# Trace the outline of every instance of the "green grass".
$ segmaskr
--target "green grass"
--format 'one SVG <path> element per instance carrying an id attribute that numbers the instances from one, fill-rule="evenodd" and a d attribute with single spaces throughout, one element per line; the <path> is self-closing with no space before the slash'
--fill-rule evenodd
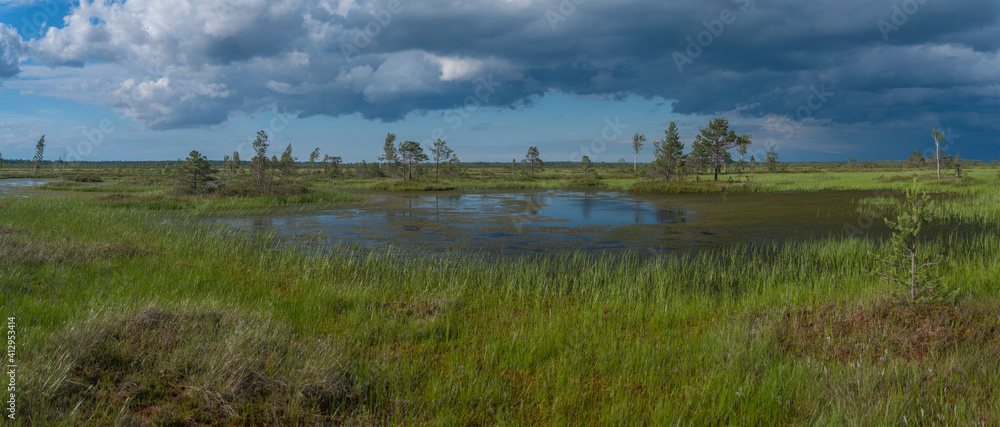
<path id="1" fill-rule="evenodd" d="M 174 180 L 168 177 L 152 176 L 127 177 L 111 185 L 96 184 L 68 181 L 54 181 L 37 187 L 42 190 L 102 193 L 93 199 L 109 207 L 165 211 L 205 212 L 210 211 L 237 211 L 258 210 L 288 206 L 335 204 L 358 200 L 358 196 L 339 191 L 310 191 L 302 186 L 300 191 L 290 191 L 285 194 L 270 194 L 251 196 L 231 196 L 214 193 L 199 195 L 180 194 L 174 187 Z"/>
<path id="2" fill-rule="evenodd" d="M 384 191 L 442 191 L 455 189 L 455 187 L 446 182 L 421 181 L 405 180 L 397 180 L 393 181 L 384 181 L 378 182 L 370 186 L 370 189 Z"/>
<path id="3" fill-rule="evenodd" d="M 1000 188 L 1000 180 L 996 179 L 997 169 L 982 167 L 964 172 L 965 178 L 959 180 L 952 175 L 943 174 L 942 179 L 937 180 L 935 172 L 927 170 L 915 171 L 883 171 L 810 173 L 794 174 L 758 174 L 756 180 L 764 191 L 816 191 L 839 190 L 870 190 L 901 189 L 912 186 L 914 177 L 920 184 L 922 189 L 934 193 L 958 193 L 973 194 Z"/>
<path id="4" fill-rule="evenodd" d="M 578 169 L 569 167 L 550 167 L 532 176 L 524 172 L 513 174 L 502 168 L 474 170 L 467 179 L 443 180 L 439 183 L 424 180 L 406 181 L 383 178 L 353 179 L 327 179 L 314 176 L 312 184 L 318 188 L 348 190 L 410 191 L 430 191 L 447 189 L 470 190 L 514 189 L 549 189 L 598 188 L 620 191 L 675 194 L 680 193 L 753 192 L 827 191 L 850 190 L 874 191 L 897 190 L 912 186 L 914 177 L 927 192 L 976 195 L 981 193 L 1000 191 L 1000 170 L 985 166 L 965 171 L 963 180 L 945 173 L 939 181 L 932 170 L 876 170 L 854 171 L 824 170 L 816 171 L 811 167 L 808 172 L 777 173 L 757 172 L 750 183 L 749 173 L 742 175 L 736 173 L 722 174 L 717 182 L 708 175 L 702 174 L 698 182 L 689 174 L 680 181 L 662 181 L 606 168 L 599 170 L 601 179 L 584 181 Z"/>
<path id="5" fill-rule="evenodd" d="M 340 192 L 313 192 L 285 196 L 277 195 L 250 197 L 220 197 L 179 195 L 168 192 L 155 192 L 148 194 L 137 195 L 121 194 L 111 194 L 95 198 L 95 201 L 111 207 L 160 211 L 172 211 L 195 212 L 264 210 L 277 207 L 311 205 L 333 204 L 358 200 L 358 196 Z"/>
<path id="6" fill-rule="evenodd" d="M 83 182 L 69 181 L 53 181 L 39 186 L 38 188 L 43 190 L 64 191 L 87 192 L 106 192 L 110 190 L 113 191 L 126 191 L 129 189 L 111 189 L 104 185 Z"/>
<path id="7" fill-rule="evenodd" d="M 725 247 L 691 256 L 594 256 L 567 254 L 523 259 L 464 254 L 427 257 L 384 251 L 336 252 L 322 256 L 278 249 L 275 237 L 199 227 L 180 228 L 161 222 L 162 213 L 267 206 L 266 200 L 157 196 L 156 190 L 138 194 L 79 195 L 0 201 L 0 269 L 6 294 L 0 315 L 18 318 L 19 421 L 26 424 L 200 423 L 247 424 L 374 423 L 399 424 L 903 424 L 995 424 L 1000 422 L 1000 380 L 993 371 L 1000 362 L 1000 239 L 997 192 L 977 183 L 962 197 L 940 203 L 939 217 L 975 220 L 987 225 L 977 236 L 942 235 L 924 247 L 948 258 L 936 271 L 947 285 L 961 290 L 960 302 L 910 307 L 889 297 L 900 290 L 875 280 L 872 254 L 886 250 L 880 242 L 855 238 L 752 247 Z M 893 188 L 897 185 L 864 172 L 821 181 L 800 173 L 799 186 Z M 765 188 L 792 188 L 783 173 L 759 179 Z M 321 182 L 309 194 L 340 200 Z"/>

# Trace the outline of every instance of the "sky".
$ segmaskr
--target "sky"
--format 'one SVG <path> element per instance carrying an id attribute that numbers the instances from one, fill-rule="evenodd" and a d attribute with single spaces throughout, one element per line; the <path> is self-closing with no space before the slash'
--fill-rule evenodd
<path id="1" fill-rule="evenodd" d="M 5 159 L 30 158 L 39 136 L 46 135 L 46 157 L 79 160 L 162 160 L 182 158 L 195 149 L 215 160 L 235 151 L 250 159 L 250 141 L 259 129 L 268 132 L 275 153 L 289 143 L 300 160 L 315 148 L 349 162 L 377 160 L 387 133 L 426 144 L 444 138 L 463 161 L 506 161 L 523 158 L 528 146 L 537 146 L 544 161 L 577 161 L 585 154 L 595 161 L 632 160 L 632 134 L 644 134 L 650 142 L 661 137 L 670 122 L 676 122 L 686 146 L 714 116 L 728 119 L 733 130 L 752 135 L 751 155 L 759 159 L 772 147 L 783 161 L 901 160 L 914 151 L 932 152 L 931 128 L 945 130 L 947 152 L 980 160 L 1000 159 L 1000 0 L 680 0 L 672 1 L 530 0 L 451 1 L 283 0 L 149 0 L 79 1 L 0 0 L 0 152 Z M 638 160 L 652 161 L 652 144 L 648 144 Z"/>

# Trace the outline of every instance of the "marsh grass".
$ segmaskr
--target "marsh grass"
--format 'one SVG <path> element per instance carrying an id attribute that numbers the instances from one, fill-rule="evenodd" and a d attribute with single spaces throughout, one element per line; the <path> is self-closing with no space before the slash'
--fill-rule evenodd
<path id="1" fill-rule="evenodd" d="M 275 195 L 251 197 L 221 197 L 156 193 L 135 195 L 123 194 L 112 194 L 96 197 L 94 201 L 106 206 L 115 208 L 138 209 L 157 211 L 176 211 L 191 212 L 220 211 L 242 211 L 257 210 L 289 206 L 339 203 L 358 200 L 357 196 L 344 193 L 332 192 L 310 192 L 288 196 Z"/>
<path id="2" fill-rule="evenodd" d="M 630 185 L 626 188 L 628 191 L 650 193 L 679 194 L 702 194 L 732 192 L 751 192 L 760 190 L 760 186 L 754 183 L 744 182 L 713 181 L 709 180 L 697 181 L 661 181 L 641 180 Z"/>
<path id="3" fill-rule="evenodd" d="M 370 186 L 370 189 L 382 191 L 442 191 L 455 189 L 455 186 L 445 182 L 440 182 L 413 180 L 396 180 L 392 181 L 385 181 L 376 183 Z"/>
<path id="4" fill-rule="evenodd" d="M 54 181 L 38 186 L 38 188 L 42 190 L 62 191 L 85 192 L 96 192 L 119 191 L 128 191 L 131 189 L 119 189 L 109 185 L 102 185 L 97 183 L 70 181 Z"/>
<path id="5" fill-rule="evenodd" d="M 929 218 L 939 224 L 977 224 L 988 227 L 1000 227 L 1000 189 L 990 191 L 983 191 L 976 194 L 963 194 L 957 195 L 939 194 L 935 196 L 935 205 L 928 212 Z M 874 196 L 861 199 L 857 201 L 857 210 L 861 213 L 880 220 L 887 217 L 894 218 L 901 212 L 902 205 L 900 198 L 885 196 Z"/>
<path id="6" fill-rule="evenodd" d="M 904 423 L 993 424 L 1000 422 L 1000 380 L 993 371 L 1000 362 L 1000 278 L 996 273 L 1000 250 L 1000 232 L 988 226 L 975 235 L 941 233 L 925 247 L 948 257 L 934 272 L 963 294 L 957 304 L 896 306 L 890 289 L 872 275 L 877 262 L 867 254 L 886 251 L 884 243 L 866 238 L 837 238 L 782 244 L 730 246 L 686 255 L 623 254 L 605 257 L 575 253 L 525 258 L 459 253 L 426 257 L 398 251 L 336 251 L 316 255 L 287 249 L 275 236 L 199 226 L 180 228 L 164 223 L 161 210 L 196 215 L 196 204 L 224 203 L 207 199 L 162 200 L 163 209 L 150 207 L 153 195 L 113 194 L 105 201 L 86 196 L 5 200 L 0 223 L 5 316 L 16 315 L 20 328 L 24 422 L 31 424 L 145 423 L 310 424 L 316 423 L 445 424 L 895 424 Z M 997 193 L 981 190 L 978 195 L 939 204 L 943 216 L 993 222 Z M 90 250 L 112 242 L 130 250 Z"/>
<path id="7" fill-rule="evenodd" d="M 761 184 L 760 191 L 817 191 L 840 190 L 868 190 L 872 191 L 889 190 L 900 190 L 913 185 L 913 179 L 916 178 L 921 188 L 931 193 L 945 193 L 978 194 L 982 192 L 996 192 L 997 187 L 990 177 L 996 173 L 994 169 L 982 167 L 964 173 L 966 178 L 943 177 L 939 181 L 931 171 L 876 171 L 854 172 L 833 172 L 778 174 L 758 174 L 755 181 Z"/>

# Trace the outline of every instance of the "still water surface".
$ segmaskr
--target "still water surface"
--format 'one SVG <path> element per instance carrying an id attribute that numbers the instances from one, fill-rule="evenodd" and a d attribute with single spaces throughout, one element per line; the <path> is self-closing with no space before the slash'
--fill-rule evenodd
<path id="1" fill-rule="evenodd" d="M 567 249 L 591 251 L 635 251 L 643 253 L 682 252 L 717 247 L 724 244 L 799 240 L 843 235 L 845 224 L 858 224 L 855 202 L 873 193 L 859 191 L 797 193 L 756 193 L 697 195 L 661 195 L 625 193 L 608 191 L 530 190 L 375 194 L 363 202 L 304 211 L 214 217 L 208 220 L 248 230 L 274 233 L 298 243 L 331 247 L 372 247 L 387 246 L 418 251 L 461 250 L 509 253 L 540 253 Z M 884 225 L 875 222 L 865 230 L 876 235 L 886 232 Z"/>
<path id="2" fill-rule="evenodd" d="M 52 179 L 0 179 L 0 198 L 27 197 L 33 195 L 37 191 L 32 188 L 52 181 Z"/>

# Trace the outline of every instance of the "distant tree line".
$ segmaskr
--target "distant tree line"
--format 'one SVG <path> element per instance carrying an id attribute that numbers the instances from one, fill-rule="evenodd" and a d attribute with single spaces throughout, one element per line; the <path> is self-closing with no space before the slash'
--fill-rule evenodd
<path id="1" fill-rule="evenodd" d="M 567 162 L 544 162 L 537 146 L 529 146 L 522 160 L 515 159 L 497 175 L 497 164 L 486 162 L 463 163 L 445 140 L 438 139 L 426 147 L 413 140 L 398 142 L 395 134 L 389 132 L 383 141 L 382 154 L 375 163 L 363 161 L 345 165 L 342 157 L 322 153 L 318 147 L 309 152 L 308 162 L 298 162 L 289 143 L 279 155 L 267 155 L 272 142 L 265 131 L 259 131 L 252 143 L 253 155 L 249 161 L 242 159 L 239 150 L 223 157 L 222 161 L 210 161 L 198 151 L 191 151 L 186 158 L 174 161 L 97 161 L 64 163 L 61 157 L 55 162 L 44 160 L 46 141 L 44 134 L 36 143 L 34 156 L 29 160 L 6 160 L 0 152 L 0 169 L 27 168 L 33 177 L 46 168 L 57 168 L 61 179 L 65 167 L 78 168 L 82 165 L 105 169 L 138 170 L 175 176 L 178 190 L 185 193 L 206 193 L 221 191 L 227 194 L 248 195 L 305 192 L 303 183 L 315 176 L 414 180 L 469 179 L 471 170 L 490 169 L 477 173 L 481 179 L 498 179 L 509 173 L 510 179 L 531 180 L 548 166 L 561 167 L 570 166 Z M 630 169 L 623 157 L 616 165 L 596 162 L 584 155 L 579 162 L 579 176 L 586 180 L 600 179 L 599 169 L 618 175 L 648 176 L 663 181 L 679 180 L 691 175 L 698 181 L 704 173 L 717 181 L 720 174 L 736 173 L 752 181 L 759 168 L 772 172 L 787 172 L 789 164 L 780 162 L 777 151 L 771 146 L 760 160 L 753 155 L 747 156 L 752 142 L 751 135 L 733 132 L 726 118 L 714 118 L 694 136 L 688 153 L 675 122 L 670 122 L 662 138 L 652 141 L 654 161 L 641 165 L 638 160 L 648 140 L 645 135 L 636 132 L 632 137 L 633 162 Z M 935 143 L 933 156 L 927 156 L 917 149 L 904 161 L 893 160 L 860 162 L 849 155 L 845 163 L 813 162 L 797 163 L 796 171 L 809 170 L 809 164 L 852 170 L 923 168 L 930 166 L 938 170 L 952 170 L 961 179 L 964 170 L 985 164 L 981 161 L 962 159 L 959 154 L 951 155 L 941 146 L 946 136 L 936 129 L 931 133 Z M 993 160 L 988 164 L 1000 166 L 1000 162 Z"/>

